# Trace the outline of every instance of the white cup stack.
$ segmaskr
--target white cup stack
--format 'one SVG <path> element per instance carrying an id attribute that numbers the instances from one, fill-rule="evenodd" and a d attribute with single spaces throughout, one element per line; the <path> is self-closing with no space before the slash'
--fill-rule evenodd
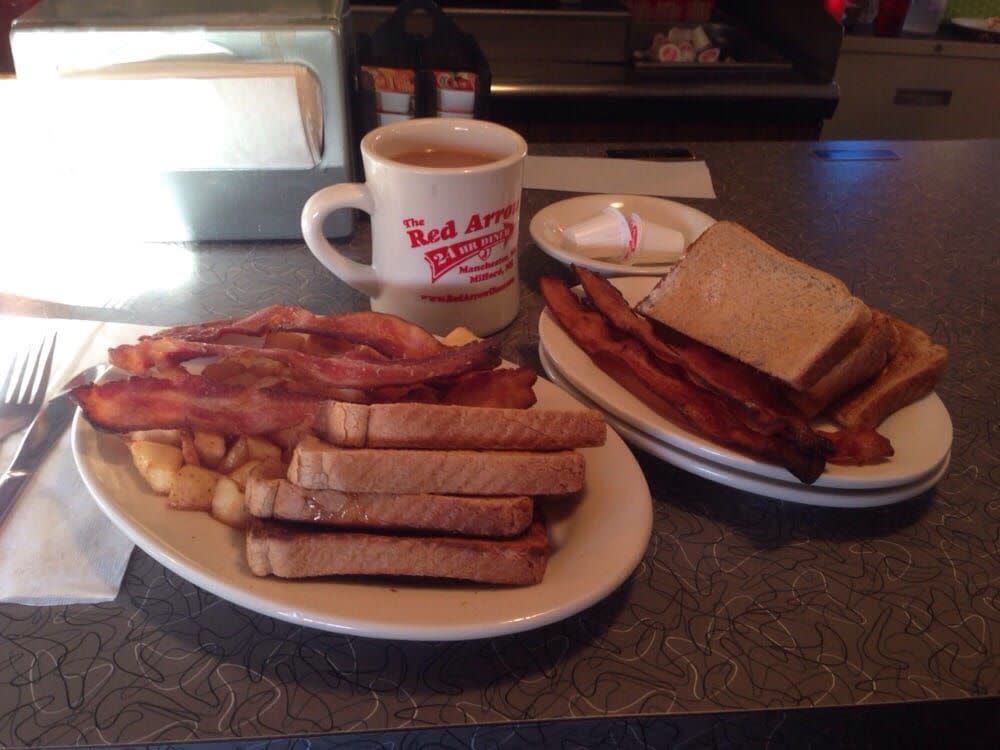
<path id="1" fill-rule="evenodd" d="M 384 90 L 375 90 L 377 124 L 380 125 L 412 119 L 413 115 L 413 93 Z"/>
<path id="2" fill-rule="evenodd" d="M 472 118 L 474 110 L 475 92 L 471 90 L 438 88 L 436 94 L 437 116 L 449 118 Z"/>
<path id="3" fill-rule="evenodd" d="M 647 221 L 634 212 L 627 215 L 619 208 L 609 205 L 600 214 L 567 227 L 563 233 L 564 239 L 571 249 L 587 258 L 613 261 L 628 265 L 670 263 L 680 259 L 686 249 L 686 242 L 683 234 L 675 229 Z"/>

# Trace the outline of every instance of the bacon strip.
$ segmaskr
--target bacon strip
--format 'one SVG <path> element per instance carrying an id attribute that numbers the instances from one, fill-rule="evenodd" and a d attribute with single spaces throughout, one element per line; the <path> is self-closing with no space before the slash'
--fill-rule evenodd
<path id="1" fill-rule="evenodd" d="M 711 391 L 734 400 L 741 406 L 740 415 L 747 427 L 767 435 L 781 435 L 799 443 L 808 451 L 830 451 L 832 446 L 821 436 L 811 429 L 807 422 L 796 414 L 793 406 L 782 394 L 774 381 L 756 370 L 713 349 L 676 332 L 667 341 L 648 319 L 636 314 L 620 292 L 606 279 L 584 268 L 574 267 L 575 272 L 591 302 L 615 328 L 638 339 L 659 359 L 682 370 L 694 382 Z"/>
<path id="2" fill-rule="evenodd" d="M 170 338 L 142 339 L 137 345 L 122 345 L 109 351 L 111 362 L 131 373 L 141 374 L 153 367 L 168 368 L 189 360 L 211 356 L 236 356 L 244 354 L 276 361 L 288 365 L 294 378 L 325 386 L 371 389 L 381 386 L 416 384 L 433 378 L 450 377 L 472 370 L 493 368 L 500 363 L 497 344 L 489 340 L 476 341 L 459 347 L 448 347 L 440 353 L 420 359 L 391 360 L 382 362 L 350 357 L 318 357 L 287 349 L 257 348 L 198 342 Z"/>
<path id="3" fill-rule="evenodd" d="M 352 389 L 318 388 L 294 381 L 287 381 L 287 389 L 334 400 L 361 403 L 378 403 L 411 402 L 503 408 L 529 408 L 537 401 L 533 388 L 538 375 L 530 368 L 499 368 L 465 373 L 448 382 L 436 382 L 406 386 L 389 386 L 367 391 Z"/>
<path id="4" fill-rule="evenodd" d="M 98 429 L 116 432 L 153 429 L 182 428 L 232 434 L 261 434 L 282 433 L 290 429 L 298 435 L 310 425 L 318 407 L 328 398 L 324 395 L 300 393 L 277 386 L 261 388 L 250 385 L 222 383 L 200 375 L 187 374 L 169 379 L 138 377 L 97 385 L 91 384 L 74 389 L 71 395 L 82 408 L 87 419 Z M 441 391 L 425 384 L 379 389 L 369 393 L 361 391 L 357 400 L 365 403 L 409 401 L 514 408 L 527 408 L 535 402 L 532 385 L 537 375 L 524 367 L 463 374 Z"/>
<path id="5" fill-rule="evenodd" d="M 461 376 L 441 394 L 440 403 L 455 405 L 526 409 L 534 405 L 537 399 L 534 393 L 533 386 L 537 378 L 535 371 L 528 368 L 508 368 L 466 373 Z"/>
<path id="6" fill-rule="evenodd" d="M 295 426 L 313 418 L 322 400 L 273 388 L 261 388 L 222 384 L 194 374 L 183 379 L 171 380 L 135 377 L 125 380 L 80 386 L 71 392 L 71 397 L 79 404 L 88 420 L 99 429 L 116 432 L 164 428 L 183 428 L 233 434 L 258 434 L 274 432 Z"/>
<path id="7" fill-rule="evenodd" d="M 894 450 L 889 439 L 880 434 L 874 429 L 863 429 L 859 428 L 834 431 L 820 431 L 823 435 L 833 443 L 835 447 L 834 453 L 827 458 L 828 462 L 844 465 L 867 465 L 879 462 L 894 456 Z"/>
<path id="8" fill-rule="evenodd" d="M 281 384 L 290 391 L 340 401 L 359 403 L 372 403 L 401 401 L 509 408 L 528 408 L 536 402 L 533 386 L 538 375 L 530 368 L 508 368 L 467 372 L 456 378 L 409 386 L 389 386 L 368 390 L 317 385 L 309 381 L 299 381 L 291 377 L 286 366 L 270 360 L 248 357 L 222 358 L 207 365 L 201 373 L 205 377 L 218 382 L 245 385 Z M 175 369 L 185 378 L 191 373 L 179 366 Z M 163 377 L 165 371 L 157 370 L 156 377 Z"/>
<path id="9" fill-rule="evenodd" d="M 215 341 L 224 334 L 237 334 L 255 336 L 274 331 L 283 331 L 323 335 L 370 347 L 391 358 L 424 358 L 442 352 L 446 347 L 423 328 L 395 316 L 372 312 L 358 312 L 335 315 L 318 315 L 298 306 L 271 305 L 242 318 L 220 320 L 165 329 L 151 338 L 169 338 L 203 342 Z"/>
<path id="10" fill-rule="evenodd" d="M 561 282 L 544 276 L 541 280 L 541 290 L 551 312 L 576 343 L 603 369 L 620 381 L 625 380 L 625 386 L 642 384 L 634 393 L 652 408 L 673 421 L 680 415 L 682 424 L 711 439 L 767 461 L 782 465 L 803 482 L 812 484 L 822 473 L 825 466 L 825 451 L 811 449 L 773 435 L 765 435 L 749 429 L 733 414 L 727 401 L 663 367 L 638 340 L 631 338 L 616 338 L 606 320 L 597 312 L 585 309 L 573 293 Z"/>

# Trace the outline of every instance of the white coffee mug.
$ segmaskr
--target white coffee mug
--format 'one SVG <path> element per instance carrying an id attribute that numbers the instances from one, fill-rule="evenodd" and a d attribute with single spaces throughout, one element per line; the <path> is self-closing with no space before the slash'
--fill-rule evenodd
<path id="1" fill-rule="evenodd" d="M 398 315 L 438 334 L 462 325 L 481 336 L 496 332 L 516 318 L 519 302 L 517 245 L 523 162 L 528 147 L 520 135 L 502 126 L 481 120 L 422 118 L 382 126 L 368 133 L 360 144 L 367 182 L 334 185 L 320 190 L 307 201 L 302 214 L 302 229 L 307 246 L 324 266 L 348 284 L 370 297 L 372 310 Z M 333 210 L 354 207 L 371 214 L 372 266 L 347 259 L 323 235 L 323 221 Z"/>

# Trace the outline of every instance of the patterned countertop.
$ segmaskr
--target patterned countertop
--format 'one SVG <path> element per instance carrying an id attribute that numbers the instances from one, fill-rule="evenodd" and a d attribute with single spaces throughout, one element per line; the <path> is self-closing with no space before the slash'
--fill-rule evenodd
<path id="1" fill-rule="evenodd" d="M 190 584 L 136 550 L 117 601 L 102 605 L 38 608 L 0 604 L 0 745 L 45 746 L 245 741 L 334 734 L 327 746 L 346 746 L 362 732 L 371 747 L 399 746 L 407 737 L 396 730 L 432 729 L 441 746 L 661 746 L 672 741 L 712 747 L 809 737 L 813 743 L 876 736 L 894 721 L 893 737 L 918 739 L 941 725 L 966 722 L 962 740 L 998 737 L 995 702 L 921 703 L 920 718 L 893 705 L 874 715 L 870 705 L 1000 697 L 1000 463 L 997 458 L 1000 381 L 998 350 L 1000 142 L 888 143 L 900 160 L 828 163 L 815 158 L 808 143 L 691 144 L 709 162 L 719 200 L 691 202 L 716 217 L 740 221 L 779 247 L 844 279 L 861 298 L 922 327 L 950 349 L 950 370 L 938 389 L 955 425 L 951 469 L 938 486 L 913 500 L 878 510 L 844 511 L 784 503 L 722 487 L 637 452 L 654 498 L 654 532 L 644 559 L 629 581 L 601 603 L 563 622 L 517 636 L 458 643 L 388 642 L 320 633 L 243 610 Z M 144 294 L 109 312 L 0 298 L 0 310 L 163 324 L 233 315 L 276 302 L 297 302 L 320 312 L 358 309 L 364 300 L 324 272 L 299 243 L 235 243 L 181 248 L 193 258 L 190 280 L 169 295 Z M 566 271 L 534 247 L 526 230 L 531 214 L 561 195 L 528 190 L 521 220 L 522 312 L 503 336 L 505 357 L 537 367 L 538 277 Z M 599 153 L 597 146 L 533 147 L 535 153 Z M 362 257 L 369 237 L 363 223 L 350 244 Z M 790 709 L 856 707 L 851 713 Z M 164 247 L 148 246 L 151 262 Z"/>

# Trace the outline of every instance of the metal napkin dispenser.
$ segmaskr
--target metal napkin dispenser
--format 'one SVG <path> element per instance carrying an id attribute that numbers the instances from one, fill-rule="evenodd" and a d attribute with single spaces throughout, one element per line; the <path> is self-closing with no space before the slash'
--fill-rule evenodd
<path id="1" fill-rule="evenodd" d="M 69 174 L 58 182 L 72 192 L 76 205 L 85 197 L 79 220 L 122 230 L 124 220 L 130 236 L 157 241 L 204 240 L 301 239 L 300 212 L 308 197 L 323 186 L 356 179 L 352 114 L 354 53 L 346 0 L 324 2 L 231 0 L 138 0 L 129 4 L 108 0 L 44 0 L 15 23 L 11 36 L 18 88 L 41 102 L 31 120 L 46 124 L 52 167 Z M 325 229 L 333 237 L 350 234 L 352 215 L 345 210 L 331 217 Z"/>

